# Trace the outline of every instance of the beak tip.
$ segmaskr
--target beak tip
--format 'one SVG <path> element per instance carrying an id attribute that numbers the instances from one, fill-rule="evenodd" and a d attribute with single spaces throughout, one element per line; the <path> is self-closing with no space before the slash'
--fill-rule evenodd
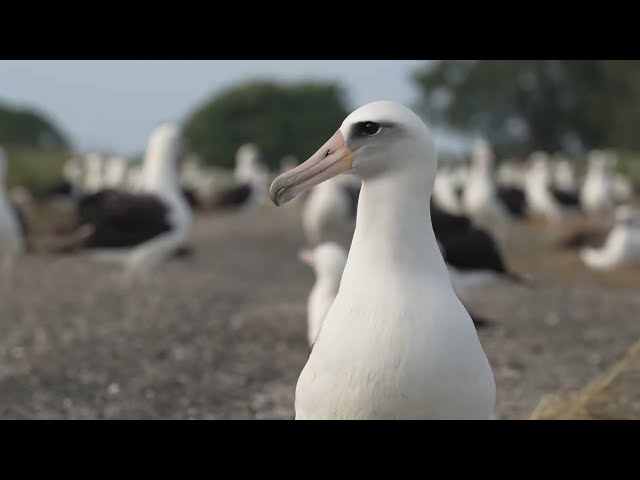
<path id="1" fill-rule="evenodd" d="M 270 193 L 270 198 L 275 205 L 279 207 L 283 205 L 287 200 L 283 198 L 283 194 L 287 191 L 285 187 L 278 177 L 272 184 L 270 188 L 269 195 Z"/>

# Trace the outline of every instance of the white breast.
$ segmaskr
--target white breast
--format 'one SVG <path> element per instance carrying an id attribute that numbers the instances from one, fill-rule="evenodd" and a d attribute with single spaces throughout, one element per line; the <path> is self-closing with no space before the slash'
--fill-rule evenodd
<path id="1" fill-rule="evenodd" d="M 489 419 L 494 408 L 495 386 L 490 367 L 479 343 L 471 320 L 457 298 L 446 290 L 414 287 L 401 296 L 395 288 L 392 296 L 386 285 L 402 284 L 400 279 L 389 278 L 375 286 L 369 285 L 370 295 L 367 301 L 356 302 L 347 290 L 340 293 L 329 311 L 308 362 L 299 379 L 296 391 L 296 419 Z M 416 305 L 415 298 L 423 298 L 424 304 Z M 438 305 L 448 305 L 446 310 Z"/>

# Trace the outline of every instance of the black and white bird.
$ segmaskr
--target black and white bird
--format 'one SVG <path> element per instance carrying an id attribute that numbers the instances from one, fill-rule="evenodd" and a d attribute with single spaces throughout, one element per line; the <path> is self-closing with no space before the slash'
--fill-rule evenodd
<path id="1" fill-rule="evenodd" d="M 497 231 L 502 238 L 506 237 L 508 229 L 514 219 L 509 210 L 498 195 L 493 176 L 493 170 L 494 154 L 489 143 L 483 140 L 477 140 L 474 146 L 470 171 L 464 191 L 463 201 L 465 214 L 469 216 L 476 225 Z"/>
<path id="2" fill-rule="evenodd" d="M 554 186 L 551 167 L 549 163 L 549 158 L 547 154 L 543 152 L 533 152 L 528 159 L 529 169 L 525 182 L 524 189 L 528 211 L 533 215 L 540 216 L 550 221 L 555 222 L 559 221 L 580 212 L 580 201 L 578 195 L 563 191 Z"/>
<path id="3" fill-rule="evenodd" d="M 553 185 L 557 190 L 574 195 L 579 191 L 578 184 L 573 166 L 567 158 L 561 156 L 556 158 L 553 169 Z"/>
<path id="4" fill-rule="evenodd" d="M 126 277 L 135 278 L 146 276 L 165 259 L 184 246 L 192 223 L 192 214 L 177 180 L 177 159 L 181 146 L 181 140 L 177 126 L 171 124 L 163 124 L 155 129 L 150 138 L 144 160 L 138 191 L 134 192 L 118 189 L 105 189 L 83 196 L 78 203 L 79 228 L 72 237 L 72 242 L 66 248 L 89 248 L 94 259 L 124 264 Z"/>
<path id="5" fill-rule="evenodd" d="M 460 295 L 469 288 L 481 285 L 494 280 L 501 279 L 512 281 L 519 284 L 527 284 L 528 280 L 508 268 L 500 250 L 498 243 L 489 232 L 474 225 L 470 218 L 462 215 L 452 215 L 438 208 L 432 200 L 431 205 L 431 219 L 435 235 L 457 291 Z"/>
<path id="6" fill-rule="evenodd" d="M 217 193 L 215 198 L 212 202 L 212 206 L 217 209 L 239 209 L 243 211 L 249 211 L 262 205 L 268 197 L 269 173 L 262 161 L 260 151 L 256 145 L 250 143 L 241 145 L 236 154 L 233 176 L 236 184 Z"/>
<path id="7" fill-rule="evenodd" d="M 604 243 L 600 248 L 586 247 L 580 250 L 580 258 L 587 267 L 596 270 L 609 270 L 619 267 L 640 266 L 640 215 L 629 205 L 624 205 L 616 208 L 615 215 L 616 224 L 608 234 Z"/>

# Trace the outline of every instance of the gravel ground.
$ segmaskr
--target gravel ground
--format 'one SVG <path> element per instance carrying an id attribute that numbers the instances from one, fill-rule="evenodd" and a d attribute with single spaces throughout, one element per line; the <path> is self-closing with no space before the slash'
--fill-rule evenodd
<path id="1" fill-rule="evenodd" d="M 208 215 L 197 219 L 192 239 L 194 255 L 172 260 L 148 283 L 131 288 L 121 285 L 117 270 L 76 255 L 28 255 L 22 260 L 13 287 L 0 284 L 0 418 L 147 419 L 293 419 L 293 395 L 296 381 L 308 355 L 305 333 L 305 303 L 313 280 L 311 272 L 296 257 L 304 241 L 294 205 L 280 209 L 268 206 L 259 211 L 243 214 Z M 541 225 L 528 224 L 518 228 L 509 247 L 509 261 L 519 271 L 533 276 L 532 288 L 500 283 L 478 291 L 464 300 L 469 307 L 495 322 L 479 332 L 497 380 L 497 417 L 503 419 L 527 418 L 542 397 L 559 389 L 580 387 L 602 372 L 640 336 L 640 271 L 628 270 L 596 275 L 584 269 L 574 254 L 555 252 L 550 248 L 559 230 L 545 230 Z"/>

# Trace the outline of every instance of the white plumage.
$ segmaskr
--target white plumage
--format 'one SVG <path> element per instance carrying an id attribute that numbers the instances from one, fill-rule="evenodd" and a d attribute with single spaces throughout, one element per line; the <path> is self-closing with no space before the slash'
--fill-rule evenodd
<path id="1" fill-rule="evenodd" d="M 302 225 L 307 241 L 311 245 L 316 245 L 322 242 L 331 241 L 343 241 L 351 237 L 355 224 L 355 216 L 352 211 L 352 200 L 340 179 L 335 177 L 313 188 L 306 199 L 302 209 Z"/>
<path id="2" fill-rule="evenodd" d="M 300 259 L 312 268 L 316 279 L 309 296 L 307 306 L 307 334 L 309 346 L 312 346 L 324 318 L 335 298 L 338 292 L 342 276 L 347 259 L 347 252 L 345 248 L 334 242 L 323 243 L 312 249 L 302 250 L 299 255 Z"/>
<path id="3" fill-rule="evenodd" d="M 282 204 L 312 186 L 340 173 L 351 170 L 362 179 L 356 228 L 338 294 L 323 321 L 312 351 L 297 383 L 295 403 L 296 419 L 490 419 L 495 401 L 495 381 L 471 318 L 452 289 L 448 271 L 437 244 L 430 219 L 429 200 L 434 181 L 437 160 L 435 147 L 428 129 L 419 117 L 405 107 L 393 102 L 382 101 L 368 104 L 349 115 L 335 135 L 315 154 L 299 167 L 277 178 L 272 184 L 271 195 L 276 204 Z"/>
<path id="4" fill-rule="evenodd" d="M 612 212 L 615 207 L 612 188 L 608 173 L 609 166 L 615 161 L 613 156 L 606 152 L 597 150 L 590 152 L 588 159 L 588 169 L 580 194 L 581 205 L 586 212 L 592 215 L 604 215 Z"/>
<path id="5" fill-rule="evenodd" d="M 621 206 L 616 209 L 616 224 L 609 234 L 602 248 L 598 249 L 588 247 L 581 250 L 580 255 L 583 262 L 589 267 L 596 270 L 604 270 L 611 269 L 622 266 L 640 265 L 640 225 L 637 213 L 629 205 Z"/>
<path id="6" fill-rule="evenodd" d="M 475 143 L 470 171 L 464 191 L 463 202 L 466 214 L 472 219 L 474 223 L 485 228 L 497 231 L 504 240 L 508 228 L 512 219 L 507 209 L 499 200 L 494 182 L 492 169 L 493 161 L 493 153 L 489 144 L 482 140 Z"/>

